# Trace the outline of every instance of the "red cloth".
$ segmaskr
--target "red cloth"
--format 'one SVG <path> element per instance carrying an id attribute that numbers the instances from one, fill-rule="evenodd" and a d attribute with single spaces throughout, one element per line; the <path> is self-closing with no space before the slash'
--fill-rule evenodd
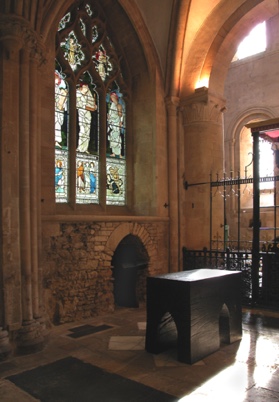
<path id="1" fill-rule="evenodd" d="M 279 142 L 279 130 L 270 130 L 272 131 L 260 132 L 260 137 L 268 141 L 273 142 Z"/>

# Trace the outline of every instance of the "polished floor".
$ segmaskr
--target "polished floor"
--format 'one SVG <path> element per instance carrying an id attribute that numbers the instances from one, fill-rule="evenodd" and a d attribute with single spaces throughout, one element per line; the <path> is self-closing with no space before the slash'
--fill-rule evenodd
<path id="1" fill-rule="evenodd" d="M 148 354 L 144 349 L 146 318 L 146 310 L 143 306 L 137 309 L 118 308 L 114 313 L 96 317 L 86 321 L 57 326 L 52 328 L 47 346 L 41 351 L 32 355 L 12 357 L 0 364 L 0 402 L 30 402 L 34 401 L 53 402 L 124 402 L 128 401 L 157 402 L 171 401 L 190 402 L 202 401 L 223 402 L 240 402 L 244 401 L 257 402 L 279 402 L 279 313 L 256 310 L 243 310 L 243 340 L 230 345 L 221 345 L 220 350 L 192 365 L 177 362 L 175 347 L 157 355 Z"/>

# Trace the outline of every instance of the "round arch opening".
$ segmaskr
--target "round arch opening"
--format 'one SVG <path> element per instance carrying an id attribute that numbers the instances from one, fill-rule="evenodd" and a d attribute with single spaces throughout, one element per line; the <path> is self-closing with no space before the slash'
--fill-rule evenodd
<path id="1" fill-rule="evenodd" d="M 115 305 L 122 307 L 138 308 L 141 303 L 145 301 L 146 293 L 146 280 L 148 263 L 149 259 L 148 254 L 141 240 L 136 236 L 129 234 L 120 241 L 114 253 L 112 260 L 113 273 L 114 291 L 113 289 Z"/>

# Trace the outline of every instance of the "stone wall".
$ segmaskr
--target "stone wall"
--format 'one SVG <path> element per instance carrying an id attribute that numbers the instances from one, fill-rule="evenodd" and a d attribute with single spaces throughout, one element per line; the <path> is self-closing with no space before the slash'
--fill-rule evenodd
<path id="1" fill-rule="evenodd" d="M 257 120 L 264 120 L 279 117 L 279 109 L 278 95 L 279 87 L 279 39 L 278 32 L 279 14 L 266 21 L 267 38 L 268 38 L 266 51 L 235 61 L 231 65 L 226 78 L 224 95 L 227 101 L 227 110 L 224 116 L 225 156 L 225 170 L 228 176 L 232 172 L 236 178 L 239 170 L 241 178 L 253 176 L 252 153 L 252 141 L 250 129 L 245 129 L 245 124 Z M 253 231 L 249 224 L 253 214 L 253 190 L 251 185 L 241 185 L 241 210 L 240 219 L 241 241 L 252 243 Z M 230 229 L 230 240 L 236 240 L 238 235 L 238 199 L 234 194 L 238 192 L 236 186 L 231 193 L 231 197 L 227 199 L 227 218 Z M 274 208 L 265 209 L 261 209 L 261 222 L 263 227 L 274 227 Z M 273 205 L 273 195 L 268 190 L 265 194 L 262 190 L 261 195 L 261 206 Z M 261 231 L 260 236 L 260 241 L 268 241 L 274 237 L 274 229 Z M 279 174 L 276 169 L 273 174 Z"/>
<path id="2" fill-rule="evenodd" d="M 117 246 L 122 239 L 129 234 L 136 236 L 141 240 L 147 252 L 149 260 L 146 274 L 141 274 L 141 277 L 168 272 L 168 221 L 164 222 L 146 222 L 140 223 L 122 222 L 66 222 L 58 224 L 59 228 L 52 236 L 44 239 L 44 250 L 45 260 L 43 270 L 44 303 L 46 307 L 46 312 L 51 322 L 57 324 L 88 318 L 104 312 L 114 311 L 114 302 L 112 272 L 112 257 Z M 144 299 L 145 289 L 137 289 L 137 293 Z M 145 281 L 141 279 L 138 286 L 144 287 Z"/>

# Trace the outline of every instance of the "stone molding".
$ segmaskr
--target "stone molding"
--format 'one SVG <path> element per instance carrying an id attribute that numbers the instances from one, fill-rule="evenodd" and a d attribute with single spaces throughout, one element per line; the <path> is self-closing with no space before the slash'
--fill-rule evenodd
<path id="1" fill-rule="evenodd" d="M 181 100 L 177 97 L 171 96 L 166 98 L 165 97 L 165 102 L 167 110 L 169 116 L 173 116 L 176 117 L 179 110 L 179 100 Z"/>
<path id="2" fill-rule="evenodd" d="M 46 49 L 44 44 L 37 32 L 32 29 L 28 21 L 21 17 L 14 15 L 0 15 L 0 43 L 2 43 L 6 52 L 7 58 L 13 58 L 21 49 L 26 48 L 29 50 L 30 56 L 31 58 L 36 60 L 40 64 L 44 64 L 46 61 Z"/>

